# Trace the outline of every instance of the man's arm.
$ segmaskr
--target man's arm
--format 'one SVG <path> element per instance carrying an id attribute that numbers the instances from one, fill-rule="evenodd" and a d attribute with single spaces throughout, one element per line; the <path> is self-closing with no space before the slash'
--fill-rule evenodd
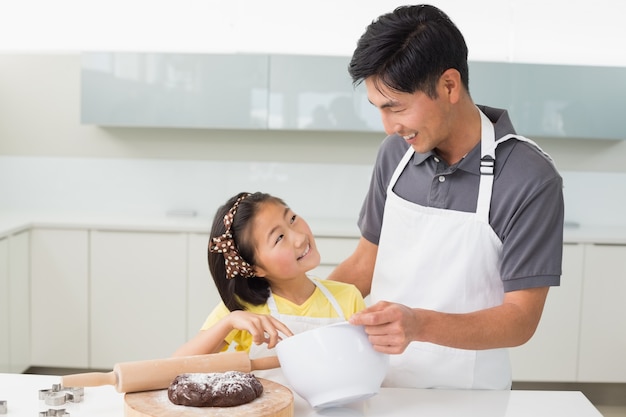
<path id="1" fill-rule="evenodd" d="M 463 314 L 452 314 L 420 309 L 412 309 L 403 305 L 382 301 L 351 317 L 350 323 L 365 325 L 369 338 L 376 350 L 387 353 L 402 353 L 411 341 L 422 341 L 462 349 L 478 350 L 518 346 L 527 342 L 535 332 L 543 310 L 549 287 L 541 287 L 505 293 L 504 302 L 499 306 Z"/>
<path id="2" fill-rule="evenodd" d="M 336 267 L 327 279 L 354 284 L 360 291 L 364 298 L 370 293 L 374 268 L 378 246 L 361 237 L 355 250 L 349 257 Z"/>

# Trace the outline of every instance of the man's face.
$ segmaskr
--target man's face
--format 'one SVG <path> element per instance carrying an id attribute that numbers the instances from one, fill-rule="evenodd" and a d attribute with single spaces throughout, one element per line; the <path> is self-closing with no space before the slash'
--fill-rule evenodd
<path id="1" fill-rule="evenodd" d="M 449 108 L 450 104 L 446 99 L 445 91 L 440 91 L 439 84 L 437 89 L 438 97 L 434 99 L 422 92 L 409 93 L 399 92 L 388 87 L 370 76 L 365 82 L 369 101 L 379 109 L 386 134 L 397 134 L 403 137 L 413 148 L 416 152 L 425 153 L 434 149 L 446 141 L 450 134 Z"/>

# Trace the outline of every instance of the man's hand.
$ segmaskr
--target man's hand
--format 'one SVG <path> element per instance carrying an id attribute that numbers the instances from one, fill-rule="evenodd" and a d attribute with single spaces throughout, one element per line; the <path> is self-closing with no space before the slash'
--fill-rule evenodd
<path id="1" fill-rule="evenodd" d="M 502 305 L 466 313 L 448 313 L 410 307 L 386 301 L 381 301 L 350 317 L 350 323 L 357 325 L 363 325 L 375 349 L 381 352 L 396 354 L 402 353 L 411 341 L 428 342 L 459 349 L 480 350 L 519 346 L 527 342 L 535 331 L 539 322 L 548 291 L 548 287 L 521 290 L 506 293 Z"/>
<path id="2" fill-rule="evenodd" d="M 418 318 L 414 310 L 401 304 L 387 302 L 381 301 L 366 309 L 353 315 L 350 319 L 350 323 L 357 325 L 363 325 L 375 350 L 385 353 L 394 354 L 398 354 L 404 352 L 409 343 L 416 340 L 416 331 L 420 326 Z"/>

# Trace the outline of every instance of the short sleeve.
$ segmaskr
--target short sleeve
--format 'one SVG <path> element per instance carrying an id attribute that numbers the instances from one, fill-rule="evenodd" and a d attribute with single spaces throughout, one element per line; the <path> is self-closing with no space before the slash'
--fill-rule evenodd
<path id="1" fill-rule="evenodd" d="M 246 331 L 237 330 L 235 329 L 230 332 L 224 339 L 228 346 L 227 346 L 222 350 L 227 350 L 231 346 L 235 346 L 235 349 L 239 351 L 248 351 L 252 342 L 252 336 Z M 206 319 L 200 330 L 206 330 L 214 325 L 229 314 L 230 312 L 223 302 L 220 302 L 213 310 Z"/>

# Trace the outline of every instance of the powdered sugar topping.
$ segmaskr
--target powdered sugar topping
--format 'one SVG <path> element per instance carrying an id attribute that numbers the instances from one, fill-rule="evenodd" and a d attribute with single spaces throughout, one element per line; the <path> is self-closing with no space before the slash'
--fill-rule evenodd
<path id="1" fill-rule="evenodd" d="M 188 373 L 180 375 L 174 384 L 181 385 L 195 385 L 195 389 L 201 391 L 207 391 L 210 395 L 221 393 L 234 394 L 241 391 L 245 388 L 252 389 L 251 381 L 254 376 L 237 371 L 229 371 L 222 373 Z"/>

